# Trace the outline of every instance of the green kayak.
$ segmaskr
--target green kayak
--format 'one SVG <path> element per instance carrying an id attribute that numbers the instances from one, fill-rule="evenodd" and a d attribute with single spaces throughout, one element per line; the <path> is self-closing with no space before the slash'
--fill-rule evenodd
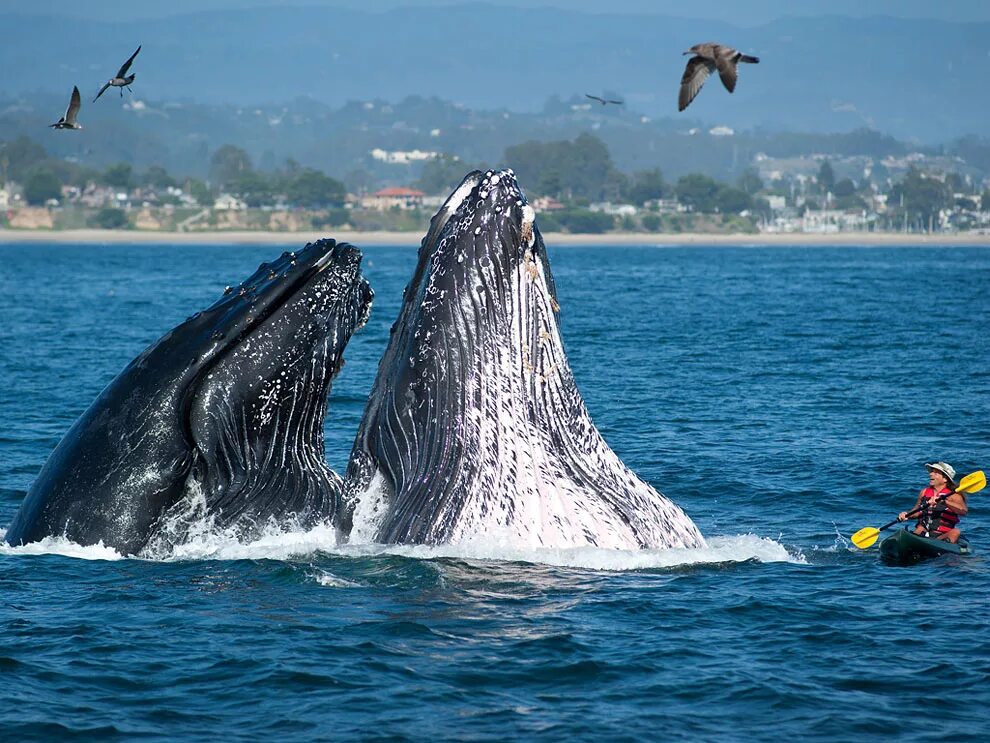
<path id="1" fill-rule="evenodd" d="M 972 551 L 967 540 L 963 536 L 954 544 L 943 540 L 939 540 L 918 535 L 906 528 L 896 532 L 882 541 L 879 548 L 881 558 L 885 563 L 900 565 L 910 564 L 922 560 L 948 554 L 966 556 L 970 555 Z"/>

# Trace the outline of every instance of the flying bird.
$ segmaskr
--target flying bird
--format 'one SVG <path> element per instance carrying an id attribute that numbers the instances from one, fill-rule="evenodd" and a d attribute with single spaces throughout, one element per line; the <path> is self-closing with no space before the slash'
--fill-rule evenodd
<path id="1" fill-rule="evenodd" d="M 127 73 L 134 59 L 141 50 L 141 45 L 135 51 L 120 68 L 115 76 L 106 82 L 102 87 L 93 101 L 95 103 L 104 92 L 111 86 L 120 88 L 120 95 L 123 96 L 123 88 L 126 87 L 130 90 L 129 86 L 134 80 L 136 76 L 132 74 L 128 76 Z"/>
<path id="2" fill-rule="evenodd" d="M 743 54 L 732 48 L 709 42 L 695 45 L 683 54 L 694 54 L 687 64 L 681 80 L 679 95 L 679 111 L 683 111 L 697 95 L 709 75 L 717 69 L 724 86 L 731 94 L 734 90 L 737 79 L 737 63 L 759 63 L 759 58 Z"/>
<path id="3" fill-rule="evenodd" d="M 598 102 L 603 106 L 607 104 L 616 104 L 621 105 L 624 101 L 617 100 L 607 99 L 589 94 L 585 94 L 587 98 L 591 99 Z"/>
<path id="4" fill-rule="evenodd" d="M 64 115 L 55 123 L 48 125 L 52 128 L 57 129 L 80 129 L 83 127 L 75 121 L 81 105 L 81 97 L 78 87 L 74 86 L 69 104 Z"/>

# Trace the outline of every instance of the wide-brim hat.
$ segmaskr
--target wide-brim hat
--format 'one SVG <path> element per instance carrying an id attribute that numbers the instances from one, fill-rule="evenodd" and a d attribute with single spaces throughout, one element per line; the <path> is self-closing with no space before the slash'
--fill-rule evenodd
<path id="1" fill-rule="evenodd" d="M 952 466 L 945 462 L 935 462 L 933 463 L 929 463 L 925 465 L 926 469 L 930 471 L 937 471 L 943 474 L 949 482 L 955 483 L 956 473 L 955 469 Z"/>

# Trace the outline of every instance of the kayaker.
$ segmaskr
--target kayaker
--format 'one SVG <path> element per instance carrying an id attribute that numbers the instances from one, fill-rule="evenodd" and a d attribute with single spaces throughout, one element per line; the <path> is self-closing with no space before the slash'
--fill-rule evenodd
<path id="1" fill-rule="evenodd" d="M 921 490 L 913 508 L 898 515 L 898 521 L 906 521 L 910 511 L 920 510 L 914 534 L 929 536 L 955 544 L 961 535 L 958 525 L 960 518 L 968 513 L 965 494 L 954 492 L 957 486 L 955 482 L 956 473 L 954 468 L 946 462 L 936 462 L 925 465 L 929 475 L 929 486 Z"/>

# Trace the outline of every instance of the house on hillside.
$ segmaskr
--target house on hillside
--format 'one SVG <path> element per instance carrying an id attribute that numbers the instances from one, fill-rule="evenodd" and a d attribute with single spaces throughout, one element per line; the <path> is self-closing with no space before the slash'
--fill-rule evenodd
<path id="1" fill-rule="evenodd" d="M 531 202 L 532 207 L 538 212 L 543 211 L 552 211 L 561 210 L 565 208 L 564 204 L 553 198 L 548 196 L 534 198 Z"/>
<path id="2" fill-rule="evenodd" d="M 230 194 L 224 193 L 219 196 L 215 201 L 213 207 L 215 210 L 226 211 L 237 211 L 244 210 L 248 207 L 245 202 Z"/>
<path id="3" fill-rule="evenodd" d="M 369 196 L 362 197 L 360 204 L 363 208 L 384 211 L 395 208 L 404 209 L 418 209 L 423 207 L 425 193 L 415 189 L 404 187 L 388 187 L 380 190 Z"/>

